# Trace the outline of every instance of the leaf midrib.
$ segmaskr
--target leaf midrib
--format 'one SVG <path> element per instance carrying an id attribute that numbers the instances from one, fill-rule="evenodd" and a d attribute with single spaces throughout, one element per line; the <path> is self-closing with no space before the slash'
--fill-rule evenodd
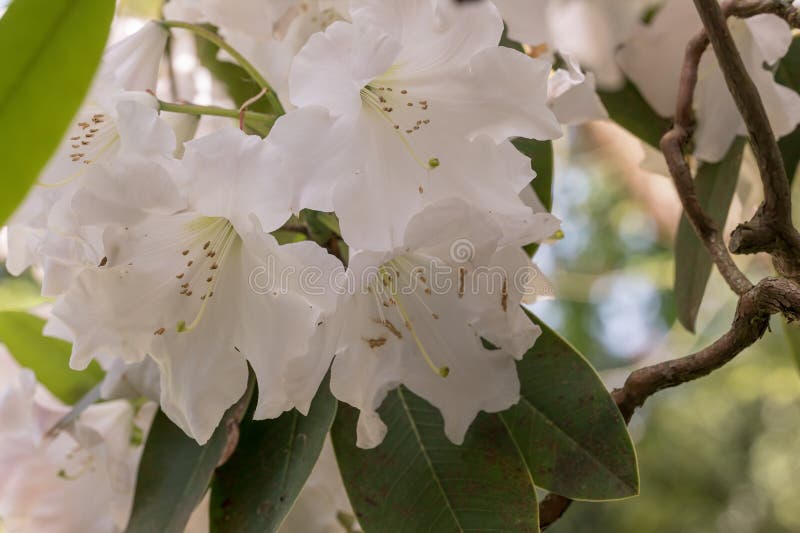
<path id="1" fill-rule="evenodd" d="M 523 395 L 520 395 L 521 402 L 527 404 L 530 408 L 541 416 L 549 424 L 555 428 L 580 450 L 594 463 L 598 465 L 606 472 L 619 481 L 625 486 L 635 491 L 638 489 L 634 486 L 631 486 L 628 482 L 621 478 L 616 472 L 612 471 L 609 467 L 599 460 L 550 417 L 534 405 L 533 402 Z M 517 444 L 513 434 L 509 431 L 511 439 Z M 505 421 L 505 413 L 501 413 L 501 418 Z"/>
<path id="2" fill-rule="evenodd" d="M 402 404 L 412 430 L 419 445 L 422 454 L 426 461 L 434 479 L 444 499 L 446 506 L 452 517 L 458 530 L 463 533 L 465 530 L 461 524 L 452 505 L 442 483 L 437 474 L 432 461 L 428 455 L 420 433 L 414 420 L 409 407 L 406 402 L 401 386 L 397 390 L 398 396 Z"/>

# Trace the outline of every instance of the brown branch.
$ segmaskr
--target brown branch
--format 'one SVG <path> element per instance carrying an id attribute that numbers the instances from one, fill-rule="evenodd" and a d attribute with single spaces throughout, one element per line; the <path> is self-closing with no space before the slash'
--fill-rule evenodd
<path id="1" fill-rule="evenodd" d="M 781 314 L 791 321 L 800 319 L 800 286 L 791 279 L 765 278 L 754 287 L 733 262 L 715 224 L 698 201 L 691 172 L 682 151 L 690 139 L 694 124 L 693 99 L 699 62 L 709 43 L 713 45 L 730 90 L 747 125 L 751 144 L 758 162 L 766 199 L 752 220 L 739 226 L 732 236 L 731 249 L 734 253 L 770 252 L 779 274 L 800 280 L 800 236 L 792 225 L 789 186 L 779 149 L 757 90 L 746 71 L 727 27 L 726 17 L 732 15 L 744 18 L 763 13 L 778 14 L 794 27 L 800 26 L 800 15 L 787 1 L 777 0 L 727 1 L 721 9 L 716 0 L 694 0 L 705 28 L 688 43 L 679 86 L 674 127 L 661 139 L 661 145 L 685 212 L 727 283 L 740 297 L 731 329 L 712 344 L 697 353 L 636 370 L 628 376 L 623 387 L 613 391 L 612 396 L 627 424 L 637 408 L 658 391 L 698 379 L 723 366 L 762 337 L 767 328 L 771 314 Z M 540 527 L 545 529 L 561 517 L 573 502 L 569 498 L 550 493 L 539 505 Z"/>
<path id="2" fill-rule="evenodd" d="M 752 288 L 752 284 L 733 262 L 715 222 L 704 210 L 697 197 L 691 170 L 683 154 L 683 147 L 688 143 L 694 125 L 693 98 L 697 80 L 699 62 L 709 43 L 708 37 L 705 31 L 701 31 L 688 43 L 681 72 L 673 128 L 662 137 L 660 145 L 685 212 L 697 233 L 729 287 L 738 295 L 742 295 Z"/>
<path id="3" fill-rule="evenodd" d="M 800 234 L 792 225 L 790 187 L 779 148 L 758 90 L 747 71 L 740 55 L 737 50 L 726 21 L 726 15 L 731 13 L 748 15 L 763 12 L 768 12 L 784 16 L 788 20 L 796 22 L 797 14 L 795 9 L 778 1 L 728 2 L 722 7 L 714 0 L 695 0 L 695 4 L 717 58 L 730 92 L 747 126 L 751 146 L 759 168 L 764 192 L 764 201 L 752 219 L 736 228 L 731 238 L 731 250 L 735 253 L 767 252 L 773 255 L 774 263 L 779 273 L 792 277 L 800 277 Z"/>
<path id="4" fill-rule="evenodd" d="M 622 387 L 614 390 L 612 396 L 624 418 L 625 422 L 629 422 L 636 409 L 642 406 L 649 397 L 662 390 L 680 385 L 701 378 L 720 368 L 762 337 L 768 327 L 770 315 L 783 314 L 789 321 L 800 320 L 800 286 L 791 280 L 780 278 L 765 278 L 740 298 L 731 328 L 717 340 L 699 352 L 681 358 L 663 362 L 636 370 L 629 375 Z M 571 500 L 557 494 L 548 494 L 539 507 L 540 525 L 543 530 L 560 518 L 571 505 Z"/>

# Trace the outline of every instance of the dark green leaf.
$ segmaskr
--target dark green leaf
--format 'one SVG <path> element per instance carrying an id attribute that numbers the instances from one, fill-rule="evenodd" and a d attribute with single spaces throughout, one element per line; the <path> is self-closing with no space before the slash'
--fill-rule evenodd
<path id="1" fill-rule="evenodd" d="M 575 499 L 594 500 L 624 498 L 638 494 L 638 471 L 635 452 L 622 416 L 603 383 L 589 363 L 567 342 L 538 319 L 532 318 L 542 329 L 542 334 L 534 346 L 518 364 L 518 371 L 521 383 L 521 399 L 519 404 L 500 414 L 538 485 L 558 494 Z"/>
<path id="2" fill-rule="evenodd" d="M 508 37 L 507 32 L 508 30 L 506 25 L 503 31 L 499 45 L 502 46 L 514 49 L 524 54 L 524 49 L 522 45 L 518 42 L 509 38 Z"/>
<path id="3" fill-rule="evenodd" d="M 515 138 L 512 142 L 519 151 L 531 159 L 531 169 L 536 172 L 536 177 L 531 183 L 532 187 L 543 204 L 548 211 L 552 210 L 553 188 L 553 149 L 551 141 L 539 141 L 531 139 L 519 138 Z"/>
<path id="4" fill-rule="evenodd" d="M 216 467 L 230 449 L 229 439 L 236 435 L 236 428 L 242 419 L 253 395 L 255 379 L 251 371 L 247 389 L 242 398 L 224 414 L 220 424 L 206 444 L 201 446 L 170 421 L 160 410 L 156 416 L 148 437 L 140 464 L 132 514 L 126 532 L 131 533 L 182 533 L 192 513 L 205 495 Z"/>
<path id="5" fill-rule="evenodd" d="M 787 53 L 780 61 L 777 66 L 775 73 L 775 78 L 777 82 L 800 93 L 800 37 L 795 37 L 793 40 Z M 794 179 L 800 160 L 800 126 L 793 131 L 793 132 L 779 140 L 779 146 L 782 154 L 785 170 L 791 183 Z"/>
<path id="6" fill-rule="evenodd" d="M 242 424 L 239 444 L 235 453 L 225 465 L 217 471 L 212 490 L 211 516 L 213 529 L 218 532 L 257 533 L 277 530 L 294 503 L 316 462 L 336 412 L 337 402 L 330 392 L 327 380 L 321 386 L 311 406 L 308 416 L 303 416 L 294 409 L 273 420 L 249 421 Z"/>
<path id="7" fill-rule="evenodd" d="M 697 315 L 713 265 L 712 259 L 698 238 L 691 224 L 684 213 L 681 218 L 676 236 L 675 253 L 675 281 L 674 286 L 676 311 L 679 321 L 687 330 L 694 332 Z M 695 184 L 698 200 L 705 210 L 715 221 L 718 228 L 723 229 L 736 188 L 745 140 L 741 138 L 737 138 L 722 161 L 712 164 L 702 164 L 697 173 Z"/>
<path id="8" fill-rule="evenodd" d="M 0 340 L 9 350 L 19 364 L 33 370 L 39 382 L 63 402 L 70 404 L 77 402 L 103 378 L 103 370 L 94 362 L 84 371 L 76 371 L 69 368 L 71 349 L 70 344 L 61 340 L 44 336 L 42 332 L 46 321 L 27 313 L 16 311 L 2 311 L 0 315 Z"/>
<path id="9" fill-rule="evenodd" d="M 102 55 L 115 5 L 114 0 L 14 0 L 0 21 L 0 134 L 0 144 L 3 148 L 3 193 L 0 197 L 0 224 L 6 220 L 22 199 L 56 148 L 85 96 Z"/>
<path id="10" fill-rule="evenodd" d="M 531 168 L 536 174 L 536 178 L 530 183 L 539 199 L 548 211 L 552 210 L 554 161 L 552 142 L 521 138 L 516 138 L 512 142 L 519 151 L 531 159 Z M 532 258 L 539 249 L 539 243 L 532 243 L 525 246 L 525 250 Z"/>
<path id="11" fill-rule="evenodd" d="M 472 531 L 538 531 L 538 509 L 532 480 L 498 416 L 482 413 L 475 419 L 462 446 L 453 445 L 443 434 L 443 422 L 439 411 L 402 387 L 388 395 L 379 412 L 390 428 L 381 446 L 371 450 L 362 450 L 355 446 L 357 410 L 341 403 L 332 431 L 333 443 L 348 494 L 359 521 L 365 532 Z"/>
<path id="12" fill-rule="evenodd" d="M 598 93 L 603 103 L 609 112 L 610 118 L 633 134 L 657 149 L 661 138 L 670 127 L 670 121 L 657 114 L 644 99 L 638 90 L 630 81 L 626 81 L 625 85 L 617 91 L 607 91 L 599 90 Z"/>

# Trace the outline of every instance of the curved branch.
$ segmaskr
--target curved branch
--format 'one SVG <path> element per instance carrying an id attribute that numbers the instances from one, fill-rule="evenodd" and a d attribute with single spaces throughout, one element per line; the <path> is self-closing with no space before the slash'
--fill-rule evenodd
<path id="1" fill-rule="evenodd" d="M 791 321 L 800 319 L 800 285 L 791 280 L 783 278 L 765 278 L 740 298 L 731 328 L 711 345 L 691 355 L 641 368 L 631 373 L 622 386 L 611 393 L 626 422 L 629 422 L 636 409 L 642 406 L 649 397 L 662 390 L 680 385 L 705 376 L 727 364 L 745 349 L 761 338 L 767 329 L 771 314 L 781 314 Z M 571 505 L 572 500 L 556 494 L 549 494 L 539 506 L 540 525 L 543 530 L 560 518 Z"/>
<path id="2" fill-rule="evenodd" d="M 724 75 L 728 88 L 747 127 L 751 146 L 758 164 L 764 192 L 764 201 L 752 219 L 736 228 L 731 238 L 731 250 L 735 253 L 769 252 L 779 273 L 792 277 L 800 277 L 800 235 L 792 224 L 790 186 L 779 148 L 757 88 L 746 69 L 741 57 L 737 50 L 726 21 L 726 14 L 748 15 L 766 12 L 780 15 L 794 25 L 797 21 L 797 11 L 792 7 L 778 1 L 728 2 L 722 7 L 714 0 L 695 0 L 695 4 Z"/>

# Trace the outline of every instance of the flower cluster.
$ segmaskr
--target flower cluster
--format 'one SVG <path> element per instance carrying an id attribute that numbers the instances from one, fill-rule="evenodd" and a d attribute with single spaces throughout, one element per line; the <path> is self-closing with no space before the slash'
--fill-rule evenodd
<path id="1" fill-rule="evenodd" d="M 573 61 L 551 76 L 551 63 L 499 45 L 505 24 L 492 2 L 465 5 L 429 0 L 244 3 L 233 11 L 220 1 L 169 2 L 166 15 L 190 22 L 212 22 L 249 68 L 269 80 L 276 118 L 266 136 L 249 135 L 231 124 L 190 140 L 160 114 L 156 80 L 170 24 L 151 23 L 107 51 L 97 82 L 62 145 L 9 228 L 9 269 L 16 274 L 34 262 L 43 265 L 45 294 L 57 297 L 48 331 L 73 342 L 71 366 L 80 370 L 96 359 L 108 370 L 107 395 L 120 383 L 157 394 L 163 411 L 200 444 L 207 441 L 224 413 L 243 394 L 251 367 L 260 386 L 254 418 L 273 418 L 293 408 L 306 412 L 329 368 L 333 394 L 361 410 L 357 439 L 362 447 L 377 446 L 387 430 L 376 411 L 389 391 L 403 384 L 441 409 L 449 439 L 460 442 L 478 411 L 500 412 L 517 402 L 519 390 L 515 364 L 539 333 L 518 305 L 547 287 L 520 246 L 551 237 L 560 224 L 531 197 L 531 162 L 510 143 L 513 138 L 554 139 L 564 123 L 605 116 L 589 77 Z M 312 240 L 280 244 L 273 233 L 303 210 L 334 214 L 348 252 L 335 255 Z M 253 282 L 258 272 L 280 282 L 280 290 L 263 290 Z M 316 291 L 304 283 L 312 267 Z M 344 278 L 350 283 L 346 292 L 336 290 Z"/>
<path id="2" fill-rule="evenodd" d="M 71 367 L 80 371 L 96 360 L 106 372 L 101 394 L 107 399 L 149 396 L 177 426 L 202 445 L 208 441 L 224 414 L 245 393 L 251 371 L 259 384 L 254 418 L 273 419 L 294 408 L 305 415 L 327 374 L 334 397 L 359 409 L 357 444 L 364 449 L 380 445 L 388 429 L 378 412 L 388 393 L 403 385 L 440 410 L 448 439 L 460 444 L 479 411 L 501 412 L 519 401 L 517 364 L 541 333 L 520 306 L 552 291 L 522 247 L 557 235 L 561 223 L 543 207 L 532 186 L 531 160 L 513 145 L 518 138 L 546 141 L 561 137 L 563 127 L 609 117 L 597 91 L 614 91 L 631 81 L 654 110 L 665 117 L 672 115 L 684 45 L 701 24 L 689 1 L 669 0 L 645 23 L 642 14 L 650 0 L 236 0 L 172 0 L 164 5 L 164 16 L 108 48 L 86 100 L 37 183 L 8 225 L 8 271 L 17 276 L 32 265 L 42 269 L 42 293 L 55 301 L 46 333 L 72 342 Z M 9 365 L 0 375 L 0 465 L 11 474 L 0 479 L 0 514 L 11 529 L 25 530 L 69 516 L 62 530 L 112 531 L 124 528 L 130 509 L 140 439 L 152 419 L 154 403 L 138 411 L 122 400 L 91 406 L 63 432 L 48 432 L 69 409 L 46 395 L 30 374 Z M 238 109 L 164 101 L 163 75 L 169 31 L 187 28 L 220 47 L 217 61 L 237 63 L 257 89 Z M 773 15 L 731 21 L 731 30 L 779 137 L 792 132 L 800 121 L 800 96 L 777 83 L 768 68 L 786 54 L 792 39 L 788 25 Z M 744 127 L 710 51 L 700 64 L 693 151 L 697 160 L 719 161 Z M 75 477 L 100 496 L 98 513 L 68 514 L 63 481 Z M 334 238 L 316 240 L 310 219 L 324 221 Z M 286 232 L 305 228 L 307 240 L 285 239 Z M 201 115 L 229 116 L 230 124 L 207 121 Z M 504 34 L 525 47 L 502 46 Z M 266 103 L 270 113 L 250 109 Z M 37 486 L 30 472 L 43 472 Z"/>
<path id="3" fill-rule="evenodd" d="M 595 90 L 595 74 L 582 72 L 579 62 L 592 65 L 605 88 L 618 83 L 619 70 L 604 68 L 610 57 L 587 57 L 585 46 L 559 38 L 558 21 L 566 9 L 591 12 L 586 3 L 534 2 L 548 17 L 521 17 L 532 5 L 516 1 L 464 3 L 429 0 L 390 0 L 242 2 L 234 9 L 219 0 L 174 0 L 166 5 L 166 16 L 190 23 L 213 23 L 229 45 L 220 55 L 237 60 L 267 85 L 254 99 L 270 97 L 274 114 L 265 136 L 249 135 L 231 124 L 195 138 L 161 115 L 156 81 L 171 23 L 151 23 L 109 49 L 91 92 L 58 151 L 9 227 L 9 271 L 17 274 L 33 263 L 43 265 L 43 293 L 57 298 L 49 331 L 73 341 L 72 367 L 80 370 L 96 359 L 114 376 L 140 375 L 143 389 L 157 392 L 163 412 L 200 443 L 207 441 L 223 414 L 245 391 L 249 365 L 260 384 L 255 418 L 273 418 L 294 407 L 305 413 L 329 368 L 334 395 L 361 410 L 358 441 L 365 448 L 380 444 L 387 429 L 376 413 L 388 391 L 402 384 L 440 408 L 449 438 L 459 443 L 478 411 L 498 412 L 516 403 L 519 387 L 514 363 L 533 343 L 538 333 L 518 305 L 543 287 L 519 246 L 549 238 L 560 225 L 532 196 L 530 161 L 510 143 L 515 137 L 550 140 L 561 135 L 561 126 L 607 116 Z M 670 2 L 647 27 L 628 20 L 637 9 L 608 6 L 629 15 L 615 18 L 631 41 L 616 55 L 620 65 L 660 112 L 675 98 L 646 68 L 672 66 L 674 59 L 652 62 L 651 52 L 669 54 L 673 47 L 660 45 L 661 28 L 682 15 L 680 2 Z M 272 234 L 303 210 L 333 214 L 347 252 L 335 255 L 312 240 L 282 244 Z M 735 34 L 752 49 L 753 69 L 768 77 L 760 63 L 774 61 L 787 49 L 788 33 L 773 16 L 741 22 Z M 719 122 L 739 116 L 709 107 L 709 119 L 699 112 L 697 156 L 717 160 L 741 126 Z M 767 93 L 775 95 L 779 134 L 797 124 L 795 94 L 766 80 Z M 511 36 L 530 43 L 528 54 L 500 45 L 506 15 Z M 281 290 L 256 290 L 254 273 L 280 278 Z M 722 76 L 716 71 L 697 90 L 713 99 Z M 445 266 L 449 290 L 432 290 L 431 280 Z M 313 266 L 317 290 L 310 290 L 301 275 Z M 343 275 L 356 286 L 345 292 L 333 290 Z M 454 253 L 454 243 L 464 241 L 471 247 L 465 256 Z M 771 40 L 753 40 L 755 32 L 771 32 Z M 516 273 L 527 267 L 534 273 L 520 282 Z"/>

